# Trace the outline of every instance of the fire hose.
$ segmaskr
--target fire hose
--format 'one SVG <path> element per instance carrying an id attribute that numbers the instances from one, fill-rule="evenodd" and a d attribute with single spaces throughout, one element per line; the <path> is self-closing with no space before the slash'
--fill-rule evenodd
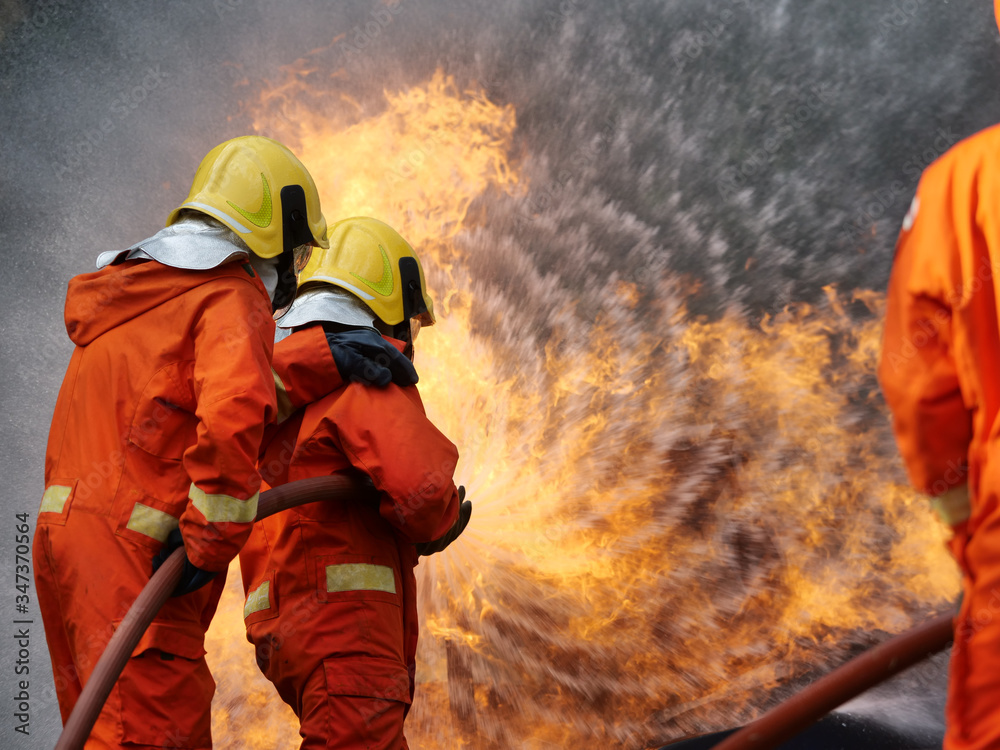
<path id="1" fill-rule="evenodd" d="M 112 636 L 86 684 L 70 716 L 56 745 L 54 750 L 81 750 L 105 702 L 143 634 L 178 584 L 184 567 L 185 555 L 183 548 L 177 548 L 150 579 Z M 255 522 L 292 507 L 321 500 L 356 500 L 374 491 L 371 485 L 363 483 L 354 478 L 342 475 L 305 479 L 277 487 L 260 495 Z"/>
<path id="2" fill-rule="evenodd" d="M 771 750 L 799 733 L 845 702 L 922 660 L 945 649 L 952 642 L 954 613 L 948 613 L 907 631 L 859 655 L 794 695 L 714 746 L 713 750 Z"/>

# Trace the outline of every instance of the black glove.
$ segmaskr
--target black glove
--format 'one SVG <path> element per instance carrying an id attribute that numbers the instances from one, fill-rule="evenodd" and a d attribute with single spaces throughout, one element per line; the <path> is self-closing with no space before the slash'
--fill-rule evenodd
<path id="1" fill-rule="evenodd" d="M 471 501 L 465 501 L 465 486 L 458 486 L 460 505 L 458 517 L 450 529 L 439 539 L 428 542 L 416 543 L 415 545 L 418 555 L 425 556 L 441 552 L 460 536 L 468 524 L 471 517 L 472 507 Z"/>
<path id="2" fill-rule="evenodd" d="M 185 561 L 183 573 L 176 587 L 170 597 L 183 596 L 196 590 L 207 584 L 216 576 L 217 572 L 206 571 L 197 567 L 190 562 L 185 555 Z M 153 573 L 155 573 L 176 548 L 183 547 L 183 538 L 179 528 L 171 531 L 163 548 L 153 559 Z"/>
<path id="3" fill-rule="evenodd" d="M 412 362 L 391 344 L 372 329 L 360 328 L 335 332 L 326 331 L 326 337 L 337 368 L 344 382 L 359 382 L 385 388 L 391 381 L 403 387 L 418 383 L 418 377 Z"/>

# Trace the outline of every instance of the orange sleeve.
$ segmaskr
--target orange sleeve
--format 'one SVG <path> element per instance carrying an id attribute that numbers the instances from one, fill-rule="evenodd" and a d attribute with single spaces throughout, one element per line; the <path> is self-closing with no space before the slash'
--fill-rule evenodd
<path id="1" fill-rule="evenodd" d="M 955 469 L 966 465 L 972 434 L 972 418 L 963 401 L 953 349 L 953 305 L 958 303 L 949 280 L 959 259 L 953 216 L 972 222 L 974 216 L 962 217 L 952 206 L 950 173 L 940 166 L 924 175 L 898 241 L 887 298 L 886 317 L 878 375 L 885 398 L 891 411 L 896 441 L 914 487 L 935 496 L 966 481 L 966 473 Z"/>
<path id="2" fill-rule="evenodd" d="M 184 452 L 183 463 L 191 481 L 188 504 L 179 522 L 190 562 L 206 570 L 225 570 L 249 536 L 257 509 L 260 481 L 256 463 L 264 428 L 276 415 L 275 392 L 271 372 L 274 326 L 267 301 L 252 284 L 227 281 L 224 285 L 212 283 L 200 287 L 205 296 L 192 334 L 195 356 L 193 371 L 198 423 L 196 444 Z"/>
<path id="3" fill-rule="evenodd" d="M 282 422 L 296 410 L 318 400 L 343 384 L 321 325 L 317 325 L 292 334 L 275 345 L 272 366 L 278 404 L 278 424 Z"/>
<path id="4" fill-rule="evenodd" d="M 368 475 L 381 493 L 380 514 L 387 522 L 413 542 L 431 541 L 442 536 L 454 523 L 458 513 L 459 499 L 453 478 L 458 458 L 457 448 L 427 418 L 415 386 L 404 388 L 391 384 L 382 390 L 359 384 L 349 384 L 324 421 L 324 427 L 334 438 L 334 442 L 354 467 Z"/>

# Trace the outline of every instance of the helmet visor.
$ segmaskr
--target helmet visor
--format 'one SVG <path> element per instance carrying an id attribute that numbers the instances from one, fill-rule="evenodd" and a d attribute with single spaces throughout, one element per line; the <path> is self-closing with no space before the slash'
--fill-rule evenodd
<path id="1" fill-rule="evenodd" d="M 311 257 L 313 250 L 313 246 L 309 244 L 304 244 L 298 246 L 293 249 L 293 268 L 297 278 L 307 264 Z"/>
<path id="2" fill-rule="evenodd" d="M 414 342 L 419 334 L 421 327 L 421 322 L 417 317 L 413 317 L 394 326 L 393 325 L 391 336 L 396 339 L 404 342 L 405 346 L 403 352 L 412 362 L 414 358 Z"/>

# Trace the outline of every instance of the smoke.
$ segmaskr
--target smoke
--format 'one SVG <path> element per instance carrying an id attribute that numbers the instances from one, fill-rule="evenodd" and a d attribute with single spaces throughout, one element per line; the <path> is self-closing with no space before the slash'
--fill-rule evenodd
<path id="1" fill-rule="evenodd" d="M 269 99 L 269 114 L 291 120 L 304 108 L 325 112 L 336 127 L 379 113 L 385 92 L 422 84 L 439 68 L 518 113 L 513 152 L 525 192 L 485 194 L 469 207 L 477 228 L 457 239 L 481 305 L 471 320 L 476 331 L 515 352 L 525 339 L 541 350 L 557 326 L 584 340 L 601 310 L 614 311 L 620 283 L 634 285 L 637 303 L 626 322 L 642 333 L 655 334 L 663 295 L 714 321 L 729 313 L 756 320 L 793 302 L 819 302 L 822 287 L 884 289 L 895 235 L 922 169 L 956 141 L 1000 119 L 996 85 L 1000 52 L 988 4 L 971 0 L 800 0 L 627 1 L 537 0 L 452 3 L 404 0 L 397 3 L 236 0 L 172 4 L 154 13 L 147 2 L 0 1 L 0 177 L 3 318 L 2 329 L 5 507 L 9 515 L 37 509 L 48 423 L 71 347 L 61 327 L 62 300 L 69 277 L 91 269 L 96 254 L 150 236 L 185 195 L 199 157 L 223 139 L 253 131 L 260 94 L 294 79 L 312 84 L 315 94 Z M 59 724 L 39 687 L 31 746 L 53 745 Z M 39 624 L 33 647 L 33 684 L 49 684 Z M 5 651 L 0 672 L 13 674 L 12 657 Z M 498 332 L 492 322 L 501 310 L 506 324 Z M 11 565 L 0 579 L 13 585 Z"/>

